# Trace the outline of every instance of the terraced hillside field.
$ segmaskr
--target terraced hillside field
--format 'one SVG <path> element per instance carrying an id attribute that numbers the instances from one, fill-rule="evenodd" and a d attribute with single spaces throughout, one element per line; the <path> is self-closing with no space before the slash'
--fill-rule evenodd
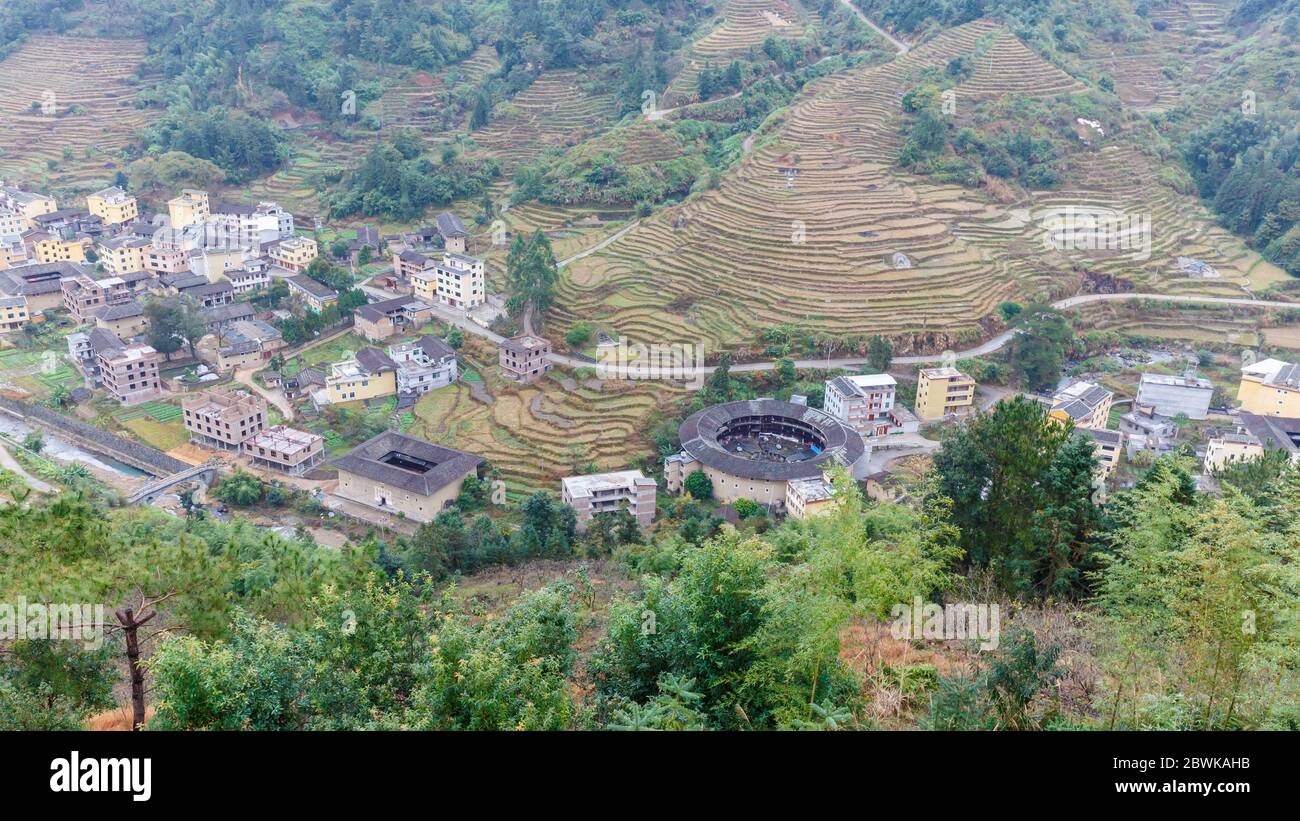
<path id="1" fill-rule="evenodd" d="M 463 383 L 428 393 L 415 408 L 415 418 L 406 433 L 485 456 L 501 471 L 511 494 L 544 489 L 555 492 L 561 478 L 592 462 L 601 470 L 625 468 L 638 456 L 651 454 L 652 449 L 637 432 L 651 409 L 681 392 L 665 383 L 591 380 L 580 384 L 562 375 L 518 388 L 492 388 L 499 393 L 490 407 L 472 398 L 469 386 Z"/>
<path id="2" fill-rule="evenodd" d="M 612 94 L 584 89 L 584 78 L 578 72 L 558 71 L 542 75 L 513 99 L 497 106 L 488 125 L 472 134 L 474 141 L 487 152 L 501 160 L 504 174 L 509 177 L 518 166 L 534 158 L 545 148 L 574 145 L 597 134 L 613 120 L 616 112 Z"/>
<path id="3" fill-rule="evenodd" d="M 797 39 L 803 36 L 804 26 L 800 11 L 792 4 L 783 0 L 727 0 L 718 24 L 685 49 L 682 68 L 672 79 L 664 96 L 664 105 L 673 107 L 699 99 L 698 80 L 700 71 L 710 62 L 723 68 L 734 59 L 760 47 L 769 36 Z"/>
<path id="4" fill-rule="evenodd" d="M 813 332 L 890 334 L 909 346 L 932 348 L 968 341 L 983 334 L 982 322 L 1002 300 L 1053 299 L 1078 291 L 1084 270 L 1115 275 L 1140 286 L 1183 293 L 1241 293 L 1242 287 L 1263 288 L 1282 274 L 1214 225 L 1202 206 L 1159 182 L 1160 160 L 1146 155 L 1127 135 L 1113 135 L 1073 152 L 1063 191 L 1031 192 L 1020 202 L 998 203 L 985 193 L 904 173 L 896 166 L 904 129 L 899 102 L 924 69 L 944 66 L 957 55 L 978 55 L 973 76 L 957 88 L 958 100 L 1020 93 L 1063 101 L 1082 85 L 1037 56 L 996 23 L 982 20 L 951 29 L 889 63 L 825 78 L 793 105 L 778 128 L 758 136 L 755 148 L 720 187 L 646 221 L 616 244 L 565 269 L 556 317 L 560 325 L 591 318 L 636 341 L 701 340 L 709 349 L 745 347 L 765 328 L 791 321 Z M 1064 207 L 1108 209 L 1146 219 L 1151 235 L 1149 255 L 1047 250 L 1048 215 Z M 1177 267 L 1178 256 L 1191 256 L 1219 270 L 1218 279 L 1188 279 Z"/>
<path id="5" fill-rule="evenodd" d="M 110 184 L 121 165 L 120 153 L 156 114 L 134 106 L 133 98 L 142 85 L 136 74 L 146 52 L 143 41 L 37 35 L 0 62 L 0 177 L 16 178 L 44 188 L 91 190 Z"/>
<path id="6" fill-rule="evenodd" d="M 442 115 L 447 94 L 461 84 L 477 86 L 485 76 L 500 66 L 495 51 L 491 46 L 484 45 L 479 47 L 470 57 L 437 73 L 418 71 L 407 71 L 386 81 L 383 95 L 367 107 L 366 113 L 375 116 L 383 128 L 402 127 L 415 128 L 434 142 L 445 139 L 464 122 L 448 124 L 446 130 L 442 126 Z"/>
<path id="7" fill-rule="evenodd" d="M 751 340 L 763 327 L 794 321 L 812 329 L 836 332 L 935 332 L 978 335 L 976 321 L 1000 301 L 1031 286 L 1040 274 L 1009 271 L 1006 263 L 956 236 L 949 226 L 962 219 L 997 220 L 977 193 L 954 186 L 934 185 L 899 173 L 894 163 L 901 146 L 899 100 L 918 70 L 945 65 L 956 54 L 969 53 L 981 37 L 999 30 L 993 23 L 979 22 L 955 29 L 887 64 L 826 78 L 793 106 L 775 136 L 759 138 L 759 144 L 719 188 L 649 220 L 614 245 L 567 268 L 562 286 L 560 321 L 594 317 L 636 340 L 703 340 L 710 349 Z"/>

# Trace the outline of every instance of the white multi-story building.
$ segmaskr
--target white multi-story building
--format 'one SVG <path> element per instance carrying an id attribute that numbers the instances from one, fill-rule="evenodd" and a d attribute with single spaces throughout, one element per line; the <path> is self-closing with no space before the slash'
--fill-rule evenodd
<path id="1" fill-rule="evenodd" d="M 474 309 L 485 301 L 485 275 L 484 263 L 481 259 L 448 251 L 444 253 L 442 264 L 428 261 L 410 274 L 415 295 L 430 302 L 434 302 L 468 311 Z"/>
<path id="2" fill-rule="evenodd" d="M 225 228 L 242 246 L 254 247 L 277 240 L 292 237 L 294 233 L 294 222 L 293 215 L 274 202 L 260 202 L 256 206 L 222 203 L 212 208 L 211 221 Z"/>
<path id="3" fill-rule="evenodd" d="M 388 347 L 388 356 L 397 364 L 396 385 L 399 394 L 421 394 L 450 384 L 458 380 L 458 365 L 455 351 L 442 340 L 436 337 L 427 335 L 415 341 Z"/>
<path id="4" fill-rule="evenodd" d="M 896 380 L 888 374 L 868 374 L 852 376 L 844 376 L 826 381 L 823 408 L 825 412 L 863 436 L 887 434 L 896 423 L 890 412 L 894 410 L 896 398 Z"/>

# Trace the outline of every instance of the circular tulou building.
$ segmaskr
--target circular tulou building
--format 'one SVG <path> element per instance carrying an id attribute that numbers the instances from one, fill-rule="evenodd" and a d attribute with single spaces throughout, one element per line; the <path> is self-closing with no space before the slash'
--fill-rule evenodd
<path id="1" fill-rule="evenodd" d="M 715 497 L 726 503 L 745 498 L 766 505 L 785 506 L 789 484 L 821 479 L 824 471 L 838 465 L 851 470 L 866 451 L 861 436 L 824 412 L 807 406 L 769 398 L 720 404 L 702 410 L 687 418 L 678 430 L 683 452 L 665 459 L 665 477 L 669 490 L 682 493 L 686 477 L 700 469 L 712 480 Z"/>

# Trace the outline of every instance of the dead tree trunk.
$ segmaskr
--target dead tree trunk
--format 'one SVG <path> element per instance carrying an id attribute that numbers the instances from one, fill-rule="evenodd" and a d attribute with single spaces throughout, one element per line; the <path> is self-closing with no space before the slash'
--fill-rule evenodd
<path id="1" fill-rule="evenodd" d="M 124 632 L 131 684 L 133 717 L 132 722 L 132 731 L 141 730 L 145 717 L 144 671 L 140 661 L 140 653 L 138 637 L 138 629 L 156 616 L 157 611 L 151 612 L 142 618 L 137 620 L 133 609 L 128 607 L 117 610 L 115 614 Z"/>

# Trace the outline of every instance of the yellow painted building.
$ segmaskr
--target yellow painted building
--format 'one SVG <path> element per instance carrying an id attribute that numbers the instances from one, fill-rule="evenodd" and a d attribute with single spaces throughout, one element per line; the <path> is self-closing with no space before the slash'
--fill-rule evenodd
<path id="1" fill-rule="evenodd" d="M 948 415 L 963 412 L 973 406 L 976 384 L 972 378 L 952 367 L 925 368 L 919 372 L 915 408 L 916 415 L 919 419 L 929 421 L 942 419 Z"/>
<path id="2" fill-rule="evenodd" d="M 119 275 L 146 270 L 151 246 L 150 239 L 142 237 L 125 236 L 101 241 L 97 246 L 100 259 L 106 271 L 115 275 Z"/>
<path id="3" fill-rule="evenodd" d="M 86 200 L 87 210 L 92 214 L 100 217 L 106 225 L 118 225 L 131 222 L 139 217 L 138 203 L 135 197 L 124 192 L 121 188 L 110 187 L 89 195 Z"/>
<path id="4" fill-rule="evenodd" d="M 269 255 L 273 264 L 285 269 L 297 272 L 304 270 L 318 255 L 318 247 L 315 240 L 307 237 L 291 237 L 280 242 L 271 248 Z"/>
<path id="5" fill-rule="evenodd" d="M 0 331 L 6 332 L 20 329 L 29 322 L 30 318 L 27 301 L 23 295 L 8 297 L 0 297 Z"/>
<path id="6" fill-rule="evenodd" d="M 1080 380 L 1071 384 L 1053 394 L 1049 417 L 1063 424 L 1083 429 L 1106 429 L 1114 397 L 1114 393 L 1094 383 Z"/>
<path id="7" fill-rule="evenodd" d="M 1204 472 L 1214 475 L 1221 471 L 1230 463 L 1249 461 L 1258 458 L 1264 454 L 1264 447 L 1258 438 L 1248 433 L 1235 433 L 1209 439 L 1203 463 Z"/>
<path id="8" fill-rule="evenodd" d="M 363 348 L 351 359 L 333 365 L 323 390 L 326 404 L 364 400 L 396 394 L 396 364 L 383 352 L 374 348 Z"/>
<path id="9" fill-rule="evenodd" d="M 179 230 L 192 225 L 201 225 L 207 221 L 210 215 L 209 198 L 207 192 L 195 189 L 183 189 L 180 195 L 167 202 L 171 229 Z"/>
<path id="10" fill-rule="evenodd" d="M 65 239 L 41 232 L 28 237 L 33 258 L 39 263 L 47 263 L 66 262 L 83 263 L 87 261 L 87 251 L 92 247 L 92 240 L 88 237 L 78 237 L 71 239 Z"/>
<path id="11" fill-rule="evenodd" d="M 7 186 L 0 186 L 0 206 L 20 216 L 25 222 L 25 228 L 35 228 L 34 218 L 57 211 L 57 205 L 54 197 L 34 192 L 23 191 Z"/>
<path id="12" fill-rule="evenodd" d="M 1242 368 L 1237 398 L 1240 403 L 1240 410 L 1264 416 L 1275 416 L 1291 418 L 1300 417 L 1300 366 L 1275 359 L 1267 359 Z"/>

